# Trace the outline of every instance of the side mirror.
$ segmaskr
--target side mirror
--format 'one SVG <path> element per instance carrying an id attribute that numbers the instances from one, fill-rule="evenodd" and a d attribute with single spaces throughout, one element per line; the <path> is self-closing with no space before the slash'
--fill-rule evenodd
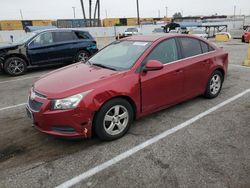
<path id="1" fill-rule="evenodd" d="M 144 68 L 143 67 L 143 71 L 152 71 L 161 70 L 163 67 L 163 65 L 160 61 L 156 60 L 149 60 L 146 64 Z"/>

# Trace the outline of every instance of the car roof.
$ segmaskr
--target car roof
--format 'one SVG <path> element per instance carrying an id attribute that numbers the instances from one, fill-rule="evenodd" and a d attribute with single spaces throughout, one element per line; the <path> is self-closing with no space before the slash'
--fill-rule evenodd
<path id="1" fill-rule="evenodd" d="M 68 31 L 76 31 L 89 32 L 84 30 L 78 29 L 64 28 L 55 28 L 53 29 L 45 29 L 33 31 L 33 33 L 41 33 L 42 32 L 53 31 L 51 32 L 55 31 L 59 32 Z"/>

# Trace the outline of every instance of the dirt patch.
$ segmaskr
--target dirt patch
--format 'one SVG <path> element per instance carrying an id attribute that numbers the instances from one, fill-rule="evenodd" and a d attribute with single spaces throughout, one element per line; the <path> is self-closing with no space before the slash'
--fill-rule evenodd
<path id="1" fill-rule="evenodd" d="M 13 146 L 9 146 L 1 150 L 0 151 L 0 163 L 5 161 L 16 156 L 21 154 L 25 152 L 26 148 L 25 147 L 12 145 Z"/>

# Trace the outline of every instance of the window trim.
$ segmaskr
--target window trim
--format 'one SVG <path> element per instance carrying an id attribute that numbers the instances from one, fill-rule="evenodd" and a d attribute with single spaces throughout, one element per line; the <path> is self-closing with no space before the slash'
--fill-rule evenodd
<path id="1" fill-rule="evenodd" d="M 178 58 L 179 59 L 168 63 L 163 64 L 162 62 L 161 62 L 163 65 L 163 66 L 168 64 L 172 64 L 170 63 L 177 61 L 181 59 L 180 47 L 176 38 L 177 37 L 171 37 L 173 38 L 168 38 L 163 40 L 156 44 L 156 46 L 151 49 L 150 52 L 148 52 L 147 56 L 144 58 L 139 67 L 140 68 L 137 68 L 136 72 L 142 72 L 143 69 L 147 62 L 146 61 L 146 60 L 151 53 L 152 53 L 154 49 L 162 43 L 168 40 L 174 39 L 176 44 Z"/>
<path id="2" fill-rule="evenodd" d="M 215 51 L 216 53 L 216 49 L 215 49 L 212 47 L 210 47 L 214 50 L 204 53 L 203 53 L 196 55 L 184 58 L 180 57 L 181 58 L 177 60 L 169 63 L 163 64 L 164 67 L 172 64 L 178 63 L 182 61 L 188 60 L 189 59 L 198 57 L 214 53 Z M 135 71 L 138 73 L 139 73 L 143 72 L 143 68 L 145 64 L 145 62 L 144 64 L 145 60 L 148 56 L 153 50 L 155 48 L 153 48 L 144 59 L 141 64 L 140 67 Z M 171 39 L 175 39 L 177 43 L 177 47 L 178 51 L 181 46 L 178 45 L 180 45 L 179 42 L 178 38 L 180 37 L 175 37 L 173 38 L 168 38 Z M 209 44 L 205 42 L 205 43 L 210 46 L 212 45 L 209 45 Z M 181 54 L 179 50 L 178 54 Z M 197 39 L 197 40 L 202 41 L 202 40 Z M 156 45 L 156 46 L 161 43 L 161 42 Z M 189 38 L 188 36 L 187 38 Z M 167 38 L 166 40 L 168 40 Z"/>

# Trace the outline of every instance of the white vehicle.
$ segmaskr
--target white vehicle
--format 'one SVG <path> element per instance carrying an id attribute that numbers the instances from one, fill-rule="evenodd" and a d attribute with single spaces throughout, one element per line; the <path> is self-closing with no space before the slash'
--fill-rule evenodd
<path id="1" fill-rule="evenodd" d="M 140 32 L 140 29 L 138 28 L 127 28 L 124 33 L 124 36 L 129 36 L 142 34 Z"/>
<path id="2" fill-rule="evenodd" d="M 193 29 L 195 30 L 190 30 L 189 33 L 190 34 L 200 37 L 207 39 L 208 39 L 208 35 L 204 30 L 198 29 Z"/>

